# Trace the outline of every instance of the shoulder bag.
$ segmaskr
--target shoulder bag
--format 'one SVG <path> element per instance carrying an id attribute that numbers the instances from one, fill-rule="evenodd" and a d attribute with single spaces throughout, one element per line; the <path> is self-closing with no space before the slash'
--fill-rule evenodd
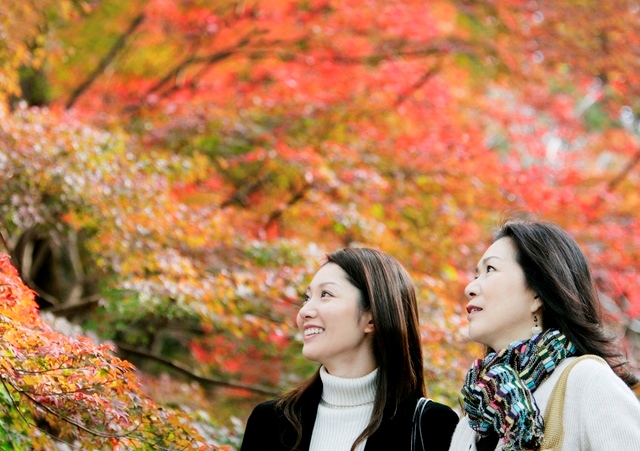
<path id="1" fill-rule="evenodd" d="M 424 439 L 421 428 L 422 424 L 422 415 L 426 407 L 431 400 L 427 398 L 422 397 L 418 399 L 414 413 L 412 423 L 411 447 L 411 451 L 425 451 L 424 443 Z M 417 443 L 421 443 L 419 447 L 417 447 Z"/>
<path id="2" fill-rule="evenodd" d="M 562 373 L 551 394 L 544 415 L 544 439 L 540 450 L 547 451 L 561 451 L 564 436 L 563 423 L 563 410 L 567 379 L 572 368 L 581 361 L 587 359 L 592 359 L 600 361 L 606 364 L 605 360 L 595 355 L 584 355 L 573 360 Z"/>

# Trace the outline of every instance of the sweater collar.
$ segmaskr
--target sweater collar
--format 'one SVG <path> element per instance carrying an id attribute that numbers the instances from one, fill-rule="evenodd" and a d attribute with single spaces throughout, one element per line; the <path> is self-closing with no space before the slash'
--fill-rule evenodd
<path id="1" fill-rule="evenodd" d="M 320 370 L 320 376 L 323 385 L 322 398 L 323 402 L 330 405 L 343 407 L 363 405 L 371 403 L 375 400 L 376 386 L 377 369 L 362 377 L 356 378 L 345 378 L 334 376 L 328 373 L 323 365 Z"/>

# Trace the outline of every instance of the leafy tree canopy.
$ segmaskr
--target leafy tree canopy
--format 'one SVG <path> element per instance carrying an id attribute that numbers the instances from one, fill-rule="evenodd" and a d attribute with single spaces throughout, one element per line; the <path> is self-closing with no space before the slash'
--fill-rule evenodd
<path id="1" fill-rule="evenodd" d="M 256 400 L 274 394 L 306 376 L 315 366 L 301 359 L 293 320 L 301 292 L 326 253 L 350 244 L 378 247 L 405 262 L 419 287 L 429 391 L 452 406 L 475 348 L 466 343 L 463 289 L 497 222 L 512 212 L 528 212 L 559 223 L 577 238 L 592 262 L 610 328 L 623 337 L 632 361 L 638 362 L 640 254 L 638 112 L 640 11 L 635 2 L 485 0 L 389 1 L 287 0 L 251 1 L 14 1 L 0 16 L 2 30 L 0 95 L 6 106 L 0 113 L 0 168 L 3 175 L 2 237 L 25 283 L 37 292 L 40 309 L 81 325 L 86 332 L 113 342 L 120 356 L 136 364 L 152 396 L 191 413 L 206 441 L 236 447 L 242 425 L 228 425 L 227 416 L 244 417 Z"/>

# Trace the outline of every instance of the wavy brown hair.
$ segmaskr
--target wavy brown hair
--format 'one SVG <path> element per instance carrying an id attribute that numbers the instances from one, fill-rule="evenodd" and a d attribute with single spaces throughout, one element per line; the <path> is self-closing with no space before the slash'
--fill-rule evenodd
<path id="1" fill-rule="evenodd" d="M 494 234 L 494 241 L 506 237 L 511 239 L 516 249 L 516 259 L 525 274 L 526 284 L 539 295 L 543 303 L 542 319 L 545 327 L 559 329 L 576 346 L 577 355 L 594 354 L 602 357 L 625 383 L 632 388 L 638 383 L 638 379 L 632 372 L 614 337 L 607 334 L 603 328 L 601 306 L 590 267 L 584 254 L 575 240 L 564 230 L 555 224 L 530 218 L 524 218 L 505 222 Z"/>
<path id="2" fill-rule="evenodd" d="M 378 250 L 367 248 L 346 248 L 327 255 L 327 263 L 337 264 L 347 273 L 349 281 L 360 291 L 360 306 L 361 312 L 371 311 L 374 325 L 374 354 L 378 367 L 376 390 L 372 415 L 368 425 L 353 443 L 351 450 L 370 437 L 379 427 L 384 415 L 394 416 L 401 402 L 411 396 L 424 396 L 425 391 L 424 384 L 423 361 L 415 287 L 407 271 L 397 260 Z M 312 377 L 280 398 L 277 403 L 296 430 L 298 437 L 294 449 L 300 444 L 302 434 L 301 413 L 303 396 L 319 381 L 319 369 Z"/>

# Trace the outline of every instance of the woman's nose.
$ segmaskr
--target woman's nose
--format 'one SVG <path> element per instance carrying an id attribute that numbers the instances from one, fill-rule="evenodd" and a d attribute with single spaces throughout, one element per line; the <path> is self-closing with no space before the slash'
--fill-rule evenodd
<path id="1" fill-rule="evenodd" d="M 477 295 L 476 280 L 478 279 L 474 279 L 466 286 L 464 291 L 467 298 L 470 299 L 476 296 Z"/>
<path id="2" fill-rule="evenodd" d="M 298 313 L 299 317 L 304 319 L 305 318 L 311 318 L 315 316 L 316 312 L 315 308 L 311 305 L 310 306 L 311 301 L 307 301 L 300 309 Z"/>

